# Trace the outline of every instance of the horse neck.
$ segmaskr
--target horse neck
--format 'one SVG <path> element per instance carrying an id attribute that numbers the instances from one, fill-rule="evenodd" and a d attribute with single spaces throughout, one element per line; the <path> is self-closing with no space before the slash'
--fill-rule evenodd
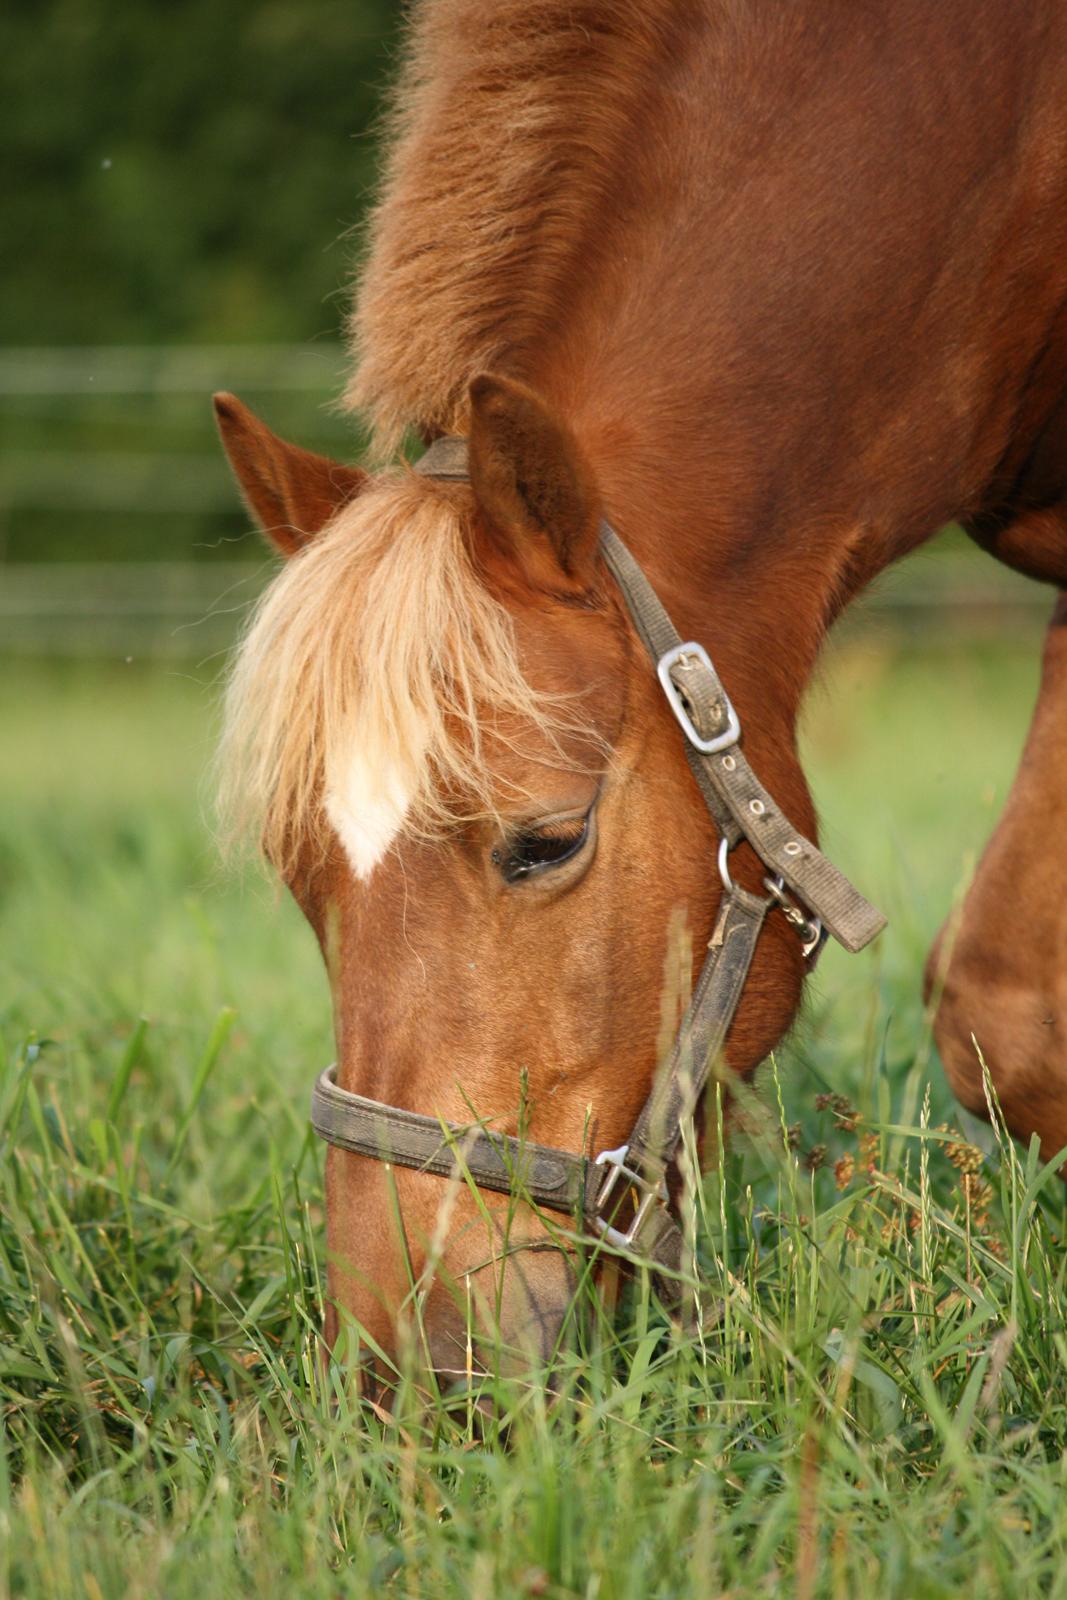
<path id="1" fill-rule="evenodd" d="M 1041 230 L 1060 226 L 1061 189 L 1051 183 L 1039 206 L 1023 179 L 1006 178 L 998 153 L 1020 132 L 1021 112 L 1051 105 L 1033 38 L 1007 27 L 999 5 L 975 15 L 959 0 L 934 8 L 904 4 L 876 30 L 812 4 L 806 31 L 787 18 L 771 21 L 759 47 L 697 6 L 686 50 L 664 63 L 646 92 L 609 202 L 589 229 L 586 259 L 559 311 L 559 336 L 517 356 L 516 366 L 566 413 L 594 464 L 610 515 L 672 607 L 683 632 L 716 640 L 726 667 L 790 725 L 827 628 L 841 607 L 887 565 L 980 504 L 1019 434 L 1020 401 L 1059 288 L 1042 266 Z M 1003 269 L 1005 233 L 1034 247 L 1032 284 Z M 994 59 L 1012 86 L 992 108 L 983 105 L 983 84 Z M 919 182 L 901 152 L 923 147 L 940 151 Z M 967 230 L 945 229 L 966 204 Z"/>
<path id="2" fill-rule="evenodd" d="M 628 460 L 606 460 L 598 467 L 609 518 L 641 562 L 683 637 L 699 640 L 709 649 L 747 724 L 756 717 L 770 739 L 793 744 L 798 711 L 828 629 L 845 604 L 893 557 L 887 543 L 878 547 L 871 531 L 841 512 L 819 509 L 805 494 L 756 471 L 746 484 L 733 487 L 711 451 L 697 436 L 686 453 L 660 439 L 655 469 L 637 472 Z M 645 454 L 635 442 L 634 462 Z"/>
<path id="3" fill-rule="evenodd" d="M 843 446 L 838 408 L 843 397 L 829 395 L 808 372 L 809 392 L 802 397 L 795 382 L 725 382 L 715 360 L 659 367 L 654 347 L 646 358 L 641 386 L 595 382 L 595 364 L 561 351 L 557 363 L 547 358 L 538 379 L 573 421 L 603 493 L 606 515 L 637 556 L 684 636 L 698 639 L 711 649 L 742 708 L 749 701 L 778 738 L 792 739 L 796 715 L 828 628 L 846 604 L 892 562 L 924 541 L 952 516 L 954 488 L 917 472 L 882 481 L 873 497 L 862 461 Z M 723 352 L 728 341 L 709 325 L 703 350 Z M 689 328 L 690 349 L 700 350 L 695 330 Z M 908 419 L 905 430 L 918 440 L 922 434 Z"/>
<path id="4" fill-rule="evenodd" d="M 689 633 L 721 639 L 720 654 L 790 721 L 830 620 L 883 567 L 957 515 L 980 508 L 991 484 L 1031 442 L 1018 422 L 1061 283 L 1048 269 L 1050 239 L 1063 236 L 1067 197 L 1048 151 L 1067 143 L 1061 73 L 1067 17 L 1059 0 L 1035 0 L 1023 24 L 1009 0 L 906 0 L 878 11 L 805 0 L 783 8 L 672 0 L 575 8 L 562 0 L 429 0 L 419 13 L 417 65 L 360 301 L 364 364 L 352 394 L 393 429 L 420 421 L 425 432 L 463 431 L 466 384 L 482 368 L 504 368 L 541 389 L 571 423 L 597 471 L 608 510 Z"/>

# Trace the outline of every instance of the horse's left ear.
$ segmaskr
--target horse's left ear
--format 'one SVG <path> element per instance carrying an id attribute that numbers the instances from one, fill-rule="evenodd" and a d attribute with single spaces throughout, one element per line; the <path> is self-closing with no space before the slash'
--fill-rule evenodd
<path id="1" fill-rule="evenodd" d="M 484 373 L 470 383 L 469 475 L 474 496 L 488 523 L 491 536 L 516 556 L 530 580 L 548 587 L 558 587 L 561 576 L 585 588 L 591 581 L 599 536 L 600 502 L 591 471 L 571 430 L 532 390 L 514 380 Z"/>
<path id="2" fill-rule="evenodd" d="M 344 504 L 356 496 L 366 484 L 368 474 L 358 468 L 347 466 L 281 440 L 234 395 L 220 392 L 214 396 L 214 408 L 222 443 L 247 505 L 269 541 L 284 557 L 291 557 L 307 544 Z"/>

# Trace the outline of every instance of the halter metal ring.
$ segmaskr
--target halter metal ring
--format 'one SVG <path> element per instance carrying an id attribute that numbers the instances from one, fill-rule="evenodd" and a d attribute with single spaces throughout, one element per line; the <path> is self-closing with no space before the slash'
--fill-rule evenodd
<path id="1" fill-rule="evenodd" d="M 729 870 L 728 859 L 731 847 L 729 839 L 724 835 L 720 840 L 718 851 L 718 869 L 723 889 L 731 895 L 734 891 L 734 884 Z"/>
<path id="2" fill-rule="evenodd" d="M 726 726 L 723 732 L 711 738 L 705 738 L 697 730 L 680 691 L 671 676 L 671 668 L 689 658 L 694 658 L 705 667 L 713 679 L 717 681 L 709 656 L 701 644 L 691 641 L 680 644 L 664 653 L 657 663 L 657 674 L 669 704 L 688 741 L 702 754 L 712 754 L 737 742 L 740 735 L 740 723 L 735 709 L 723 690 L 722 697 L 726 718 Z"/>

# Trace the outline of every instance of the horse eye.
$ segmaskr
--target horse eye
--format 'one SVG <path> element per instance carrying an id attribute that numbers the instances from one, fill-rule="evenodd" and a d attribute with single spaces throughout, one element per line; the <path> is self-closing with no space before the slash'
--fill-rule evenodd
<path id="1" fill-rule="evenodd" d="M 588 835 L 589 821 L 587 817 L 514 834 L 504 847 L 494 849 L 490 855 L 507 883 L 514 883 L 540 872 L 560 865 L 573 857 L 580 851 Z"/>

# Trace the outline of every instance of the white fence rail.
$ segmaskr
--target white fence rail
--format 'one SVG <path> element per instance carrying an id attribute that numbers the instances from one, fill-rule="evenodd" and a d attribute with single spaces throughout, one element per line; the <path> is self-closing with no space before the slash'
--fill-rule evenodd
<path id="1" fill-rule="evenodd" d="M 209 658 L 228 649 L 249 609 L 275 567 L 269 557 L 261 562 L 76 562 L 0 564 L 0 654 L 19 655 Z M 851 611 L 843 626 L 857 627 L 864 621 L 932 641 L 960 634 L 1037 637 L 1053 601 L 1048 588 L 1003 576 L 991 564 L 983 581 L 926 582 L 904 573 L 863 600 L 861 613 Z"/>
<path id="2" fill-rule="evenodd" d="M 14 347 L 0 350 L 0 398 L 41 396 L 110 395 L 207 395 L 218 388 L 242 388 L 251 392 L 284 391 L 336 392 L 342 380 L 345 359 L 341 347 L 330 340 L 315 345 L 155 346 Z"/>
<path id="3" fill-rule="evenodd" d="M 209 656 L 227 648 L 270 567 L 265 551 L 253 539 L 241 540 L 249 524 L 213 433 L 209 397 L 217 389 L 233 389 L 260 402 L 267 413 L 299 409 L 303 433 L 342 437 L 341 423 L 331 417 L 331 403 L 342 387 L 346 357 L 337 342 L 305 345 L 0 348 L 0 653 L 23 655 Z M 249 554 L 245 561 L 219 559 L 218 546 L 240 540 Z M 119 543 L 137 559 L 84 559 Z M 144 560 L 157 549 L 161 556 L 188 551 L 181 559 Z M 55 559 L 56 551 L 77 553 L 79 560 Z"/>
<path id="4" fill-rule="evenodd" d="M 102 562 L 13 563 L 0 566 L 0 653 L 19 656 L 208 658 L 229 648 L 247 612 L 270 574 L 271 562 L 156 563 Z"/>
<path id="5" fill-rule="evenodd" d="M 301 415 L 300 431 L 328 427 L 331 402 L 341 389 L 346 358 L 337 343 L 306 345 L 0 349 L 0 654 L 208 657 L 226 649 L 271 567 L 251 540 L 246 561 L 222 560 L 206 549 L 203 560 L 34 560 L 17 536 L 19 518 L 33 517 L 34 527 L 67 532 L 83 517 L 88 531 L 110 518 L 136 531 L 150 518 L 153 538 L 149 548 L 164 554 L 239 538 L 248 524 L 212 433 L 208 395 L 220 387 L 273 398 L 263 408 L 276 413 L 290 394 Z M 1048 591 L 1011 575 L 974 551 L 923 553 L 891 576 L 865 604 L 910 631 L 928 638 L 947 631 L 1037 631 L 1051 603 Z M 64 543 L 82 557 L 93 549 L 94 532 Z M 333 434 L 355 450 L 356 441 L 333 420 Z"/>

